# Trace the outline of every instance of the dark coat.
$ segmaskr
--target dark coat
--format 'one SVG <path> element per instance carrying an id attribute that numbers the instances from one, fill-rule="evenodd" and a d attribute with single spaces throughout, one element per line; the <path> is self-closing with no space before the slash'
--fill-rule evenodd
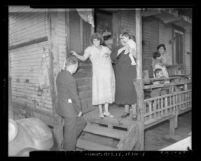
<path id="1" fill-rule="evenodd" d="M 77 92 L 77 88 L 75 79 L 73 77 L 70 72 L 63 70 L 58 73 L 56 81 L 57 91 L 56 110 L 56 112 L 60 115 L 64 117 L 72 117 L 78 114 L 81 110 L 81 106 L 80 99 Z"/>

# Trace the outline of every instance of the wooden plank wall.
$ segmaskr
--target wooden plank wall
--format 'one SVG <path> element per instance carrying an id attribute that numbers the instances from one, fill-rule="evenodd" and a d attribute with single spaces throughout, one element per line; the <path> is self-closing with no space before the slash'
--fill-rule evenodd
<path id="1" fill-rule="evenodd" d="M 145 18 L 143 19 L 142 28 L 143 26 L 142 30 L 143 48 L 143 70 L 148 70 L 149 72 L 149 76 L 152 77 L 153 75 L 151 64 L 152 64 L 152 60 L 153 52 L 157 51 L 156 50 L 156 48 L 159 42 L 159 24 L 158 20 L 157 20 L 152 17 L 148 18 Z"/>
<path id="2" fill-rule="evenodd" d="M 17 13 L 9 13 L 9 46 L 11 46 L 17 44 L 18 44 L 32 40 L 42 37 L 47 36 L 46 31 L 46 27 L 45 22 L 46 20 L 45 13 L 23 13 L 19 12 Z"/>
<path id="3" fill-rule="evenodd" d="M 9 72 L 12 79 L 12 101 L 22 104 L 22 105 L 49 111 L 52 112 L 52 104 L 49 87 L 40 92 L 38 91 L 41 66 L 42 56 L 45 55 L 47 56 L 47 63 L 49 63 L 48 50 L 48 42 L 46 38 L 46 41 L 38 43 L 30 44 L 20 47 L 9 50 L 10 68 Z M 28 13 L 13 13 L 9 15 L 9 46 L 19 44 L 42 37 L 47 36 L 48 29 L 45 12 L 41 13 L 36 13 L 30 12 Z M 52 15 L 52 25 L 54 45 L 53 51 L 55 55 L 54 61 L 55 69 L 55 76 L 63 65 L 64 58 L 66 53 L 66 42 L 65 25 L 65 21 L 64 12 L 53 12 Z"/>
<path id="4" fill-rule="evenodd" d="M 128 32 L 133 35 L 135 35 L 135 25 L 136 27 L 135 22 L 136 24 L 135 19 L 135 10 L 122 10 L 124 11 L 119 11 L 120 13 L 119 15 L 121 16 L 119 17 L 121 22 L 120 23 L 120 32 L 124 32 L 124 31 Z M 113 25 L 115 25 L 114 23 Z"/>

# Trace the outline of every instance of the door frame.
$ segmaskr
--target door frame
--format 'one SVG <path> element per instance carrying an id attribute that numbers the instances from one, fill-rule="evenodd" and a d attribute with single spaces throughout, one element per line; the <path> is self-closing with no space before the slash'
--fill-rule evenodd
<path id="1" fill-rule="evenodd" d="M 173 40 L 174 38 L 173 45 L 173 53 L 172 51 L 173 55 L 173 64 L 176 65 L 185 65 L 184 56 L 184 51 L 185 47 L 184 49 L 185 41 L 184 43 L 185 37 L 185 32 L 177 28 L 173 28 Z M 175 33 L 182 35 L 182 39 L 183 47 L 182 45 L 183 50 L 182 57 L 183 60 L 182 61 L 183 63 L 182 64 L 178 64 L 176 61 L 176 40 Z"/>

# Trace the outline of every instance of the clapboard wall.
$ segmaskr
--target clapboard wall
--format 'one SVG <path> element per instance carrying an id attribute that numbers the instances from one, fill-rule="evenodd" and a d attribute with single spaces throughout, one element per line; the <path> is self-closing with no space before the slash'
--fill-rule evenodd
<path id="1" fill-rule="evenodd" d="M 151 67 L 152 61 L 153 52 L 155 52 L 157 47 L 159 43 L 159 21 L 156 19 L 152 17 L 147 17 L 149 18 L 143 18 L 142 21 L 142 40 L 143 40 L 142 44 L 143 64 L 143 70 L 148 70 L 149 72 L 149 76 L 151 77 L 153 76 L 152 65 Z"/>
<path id="2" fill-rule="evenodd" d="M 47 17 L 47 12 L 22 12 L 19 11 L 9 14 L 9 62 L 10 60 L 9 76 L 11 77 L 12 89 L 12 102 L 20 104 L 23 106 L 27 106 L 47 111 L 52 112 L 52 100 L 49 87 L 41 90 L 39 90 L 39 80 L 41 68 L 41 62 L 44 55 L 46 56 L 47 67 L 49 68 L 49 47 L 52 46 L 52 51 L 54 56 L 53 61 L 54 67 L 54 74 L 56 75 L 63 65 L 64 60 L 66 53 L 66 38 L 65 17 L 65 13 L 57 11 L 49 12 L 50 19 Z M 49 34 L 51 29 L 52 42 L 51 45 L 48 38 Z M 49 24 L 49 19 L 52 22 Z"/>
<path id="3" fill-rule="evenodd" d="M 136 20 L 135 14 L 135 10 L 121 10 L 123 11 L 118 11 L 120 12 L 119 16 L 120 20 L 120 32 L 129 32 L 131 35 L 135 35 L 136 30 L 135 27 L 136 26 L 135 23 L 135 18 Z M 115 25 L 114 23 L 113 25 Z"/>

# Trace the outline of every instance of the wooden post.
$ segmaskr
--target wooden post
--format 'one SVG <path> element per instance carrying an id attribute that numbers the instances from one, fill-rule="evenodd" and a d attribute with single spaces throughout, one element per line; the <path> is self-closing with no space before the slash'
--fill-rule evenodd
<path id="1" fill-rule="evenodd" d="M 67 57 L 70 51 L 70 37 L 69 22 L 69 16 L 70 12 L 69 14 L 70 10 L 71 9 L 65 9 L 65 27 L 66 41 L 66 57 Z"/>
<path id="2" fill-rule="evenodd" d="M 12 100 L 12 94 L 11 81 L 12 80 L 10 76 L 9 77 L 9 87 L 8 85 L 9 93 L 9 97 L 8 95 L 9 99 L 9 105 L 8 103 L 9 107 L 9 118 L 14 119 L 13 111 Z"/>
<path id="3" fill-rule="evenodd" d="M 142 70 L 142 22 L 141 11 L 140 9 L 136 9 L 136 29 L 136 37 L 137 55 L 136 53 L 137 59 L 137 67 L 136 65 L 137 75 L 136 87 L 137 93 L 137 119 L 139 123 L 139 148 L 137 149 L 142 150 L 144 150 L 144 96 L 143 87 Z"/>
<path id="4" fill-rule="evenodd" d="M 91 35 L 94 34 L 95 28 L 95 21 L 94 16 L 95 18 L 94 14 L 95 16 L 94 10 L 93 8 L 92 13 L 92 14 L 94 22 L 94 28 L 91 24 Z"/>
<path id="5" fill-rule="evenodd" d="M 54 136 L 56 139 L 58 149 L 61 149 L 62 147 L 63 137 L 62 133 L 63 127 L 63 119 L 58 115 L 57 115 L 55 110 L 56 106 L 56 90 L 54 74 L 54 65 L 53 63 L 54 55 L 52 51 L 53 45 L 54 45 L 52 39 L 52 25 L 51 16 L 48 10 L 47 11 L 47 19 L 48 25 L 47 23 L 48 29 L 48 41 L 49 49 L 48 47 L 49 59 L 49 71 L 48 69 L 49 75 L 50 89 L 51 95 L 53 115 L 53 117 L 52 119 L 58 119 L 59 121 L 59 125 L 54 126 L 53 132 Z M 55 120 L 53 121 L 56 122 Z"/>
<path id="6" fill-rule="evenodd" d="M 51 17 L 49 12 L 47 9 L 47 14 L 48 30 L 48 40 L 49 44 L 48 42 L 49 48 L 48 46 L 49 60 L 49 71 L 48 69 L 49 75 L 50 89 L 52 101 L 53 113 L 55 113 L 55 109 L 56 95 L 55 85 L 54 78 L 54 67 L 53 62 L 54 56 L 52 50 L 53 45 L 52 38 L 52 29 L 51 24 L 52 26 Z"/>

